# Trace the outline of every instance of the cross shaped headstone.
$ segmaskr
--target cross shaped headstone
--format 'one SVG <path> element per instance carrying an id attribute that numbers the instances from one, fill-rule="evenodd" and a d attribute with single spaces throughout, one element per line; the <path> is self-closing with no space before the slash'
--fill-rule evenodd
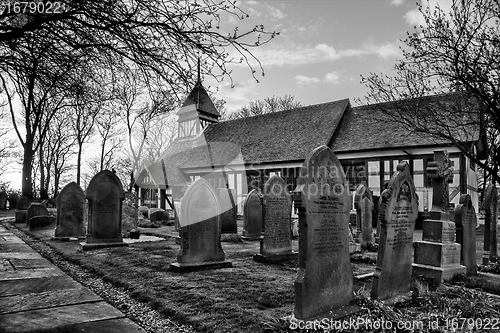
<path id="1" fill-rule="evenodd" d="M 433 179 L 433 202 L 431 210 L 431 215 L 433 215 L 440 219 L 444 211 L 448 216 L 449 196 L 449 183 L 452 183 L 453 179 L 453 161 L 449 160 L 448 153 L 445 149 L 445 151 L 434 151 L 434 161 L 428 163 L 426 171 L 429 179 Z"/>

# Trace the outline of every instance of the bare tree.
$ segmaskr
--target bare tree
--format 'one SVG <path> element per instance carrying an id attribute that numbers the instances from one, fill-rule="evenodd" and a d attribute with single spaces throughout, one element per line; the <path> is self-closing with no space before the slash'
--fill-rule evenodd
<path id="1" fill-rule="evenodd" d="M 262 100 L 255 100 L 250 102 L 248 106 L 245 106 L 239 110 L 235 112 L 229 114 L 225 113 L 222 120 L 230 120 L 264 114 L 294 109 L 303 106 L 300 102 L 296 101 L 294 95 L 286 95 L 282 97 L 278 97 L 273 95 L 272 97 L 268 97 Z"/>
<path id="2" fill-rule="evenodd" d="M 385 115 L 383 120 L 400 124 L 410 131 L 451 142 L 475 163 L 486 171 L 493 182 L 500 182 L 500 56 L 500 10 L 497 0 L 474 0 L 468 1 L 454 0 L 449 14 L 439 8 L 419 7 L 427 25 L 419 27 L 403 41 L 407 45 L 403 50 L 404 59 L 395 64 L 395 75 L 390 77 L 372 73 L 367 77 L 363 77 L 362 81 L 369 89 L 365 102 L 370 103 L 393 102 L 379 105 Z M 484 147 L 487 143 L 489 149 L 486 155 Z"/>

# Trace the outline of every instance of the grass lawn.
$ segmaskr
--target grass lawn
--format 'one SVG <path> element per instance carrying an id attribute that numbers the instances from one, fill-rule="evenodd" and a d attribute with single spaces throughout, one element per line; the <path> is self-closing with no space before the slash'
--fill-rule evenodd
<path id="1" fill-rule="evenodd" d="M 135 243 L 127 247 L 101 249 L 79 253 L 78 241 L 60 242 L 51 240 L 53 230 L 28 231 L 24 226 L 16 224 L 22 231 L 35 237 L 52 247 L 67 260 L 82 266 L 103 279 L 126 289 L 134 299 L 147 303 L 164 315 L 182 324 L 189 324 L 199 332 L 289 332 L 289 325 L 280 319 L 293 313 L 294 301 L 294 282 L 297 270 L 297 262 L 287 262 L 279 264 L 264 264 L 253 261 L 252 255 L 259 252 L 259 241 L 248 242 L 232 237 L 222 243 L 227 259 L 233 263 L 233 268 L 183 273 L 174 273 L 169 270 L 169 263 L 175 262 L 179 247 L 171 236 L 162 241 Z M 496 297 L 477 290 L 484 286 L 491 292 L 500 294 L 500 278 L 493 275 L 471 278 L 462 277 L 452 285 L 442 285 L 437 289 L 415 280 L 413 297 L 402 303 L 390 306 L 370 299 L 371 279 L 354 279 L 355 302 L 362 307 L 362 311 L 352 316 L 351 321 L 382 324 L 382 320 L 395 324 L 402 323 L 412 329 L 396 330 L 402 332 L 450 332 L 453 325 L 466 326 L 467 322 L 460 318 L 471 318 L 476 326 L 488 319 L 500 318 L 500 300 Z M 376 252 L 352 256 L 352 268 L 355 276 L 375 271 Z M 158 235 L 170 235 L 173 231 L 168 227 L 148 230 Z M 359 326 L 357 332 L 383 332 L 371 326 Z M 491 321 L 489 332 L 500 331 L 500 321 L 495 327 Z M 297 240 L 293 240 L 293 248 L 297 250 Z M 478 253 L 482 253 L 482 247 L 478 247 Z M 350 327 L 345 332 L 355 331 Z"/>

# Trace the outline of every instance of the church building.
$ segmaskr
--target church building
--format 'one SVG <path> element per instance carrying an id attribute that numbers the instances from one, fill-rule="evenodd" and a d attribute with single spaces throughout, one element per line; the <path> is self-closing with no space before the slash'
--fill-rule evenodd
<path id="1" fill-rule="evenodd" d="M 370 187 L 375 197 L 379 196 L 384 186 L 396 169 L 398 162 L 405 161 L 409 163 L 419 199 L 419 212 L 424 215 L 432 206 L 432 181 L 427 176 L 426 167 L 428 162 L 433 160 L 434 151 L 446 150 L 453 164 L 453 181 L 450 185 L 450 203 L 457 204 L 461 193 L 470 194 L 477 210 L 478 199 L 477 177 L 474 163 L 449 142 L 411 133 L 396 124 L 377 121 L 383 113 L 376 105 L 352 106 L 349 99 L 345 99 L 278 112 L 227 121 L 219 121 L 220 115 L 199 79 L 195 86 L 178 112 L 178 136 L 157 162 L 143 168 L 136 178 L 136 187 L 140 189 L 141 203 L 163 208 L 172 209 L 179 201 L 188 184 L 200 177 L 205 178 L 215 188 L 227 187 L 234 190 L 238 207 L 238 213 L 242 214 L 242 205 L 248 192 L 255 188 L 262 189 L 265 181 L 275 174 L 284 178 L 291 192 L 295 187 L 299 169 L 308 154 L 318 146 L 326 145 L 332 149 L 342 163 L 351 191 L 364 182 Z M 474 138 L 479 139 L 479 132 Z"/>

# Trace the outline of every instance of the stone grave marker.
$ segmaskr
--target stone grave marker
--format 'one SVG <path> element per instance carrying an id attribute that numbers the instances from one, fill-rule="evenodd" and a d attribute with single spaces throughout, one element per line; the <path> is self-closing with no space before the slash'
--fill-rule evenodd
<path id="1" fill-rule="evenodd" d="M 163 210 L 159 210 L 150 214 L 150 221 L 153 222 L 159 222 L 163 224 L 167 224 L 169 221 L 169 215 L 167 211 Z"/>
<path id="2" fill-rule="evenodd" d="M 15 214 L 15 222 L 18 223 L 27 223 L 27 210 L 31 204 L 29 199 L 25 196 L 21 196 L 18 201 L 17 206 L 17 210 Z"/>
<path id="3" fill-rule="evenodd" d="M 128 244 L 124 243 L 121 235 L 122 203 L 125 197 L 122 185 L 117 176 L 112 172 L 108 170 L 104 170 L 95 175 L 90 182 L 86 191 L 86 197 L 88 201 L 88 221 L 87 234 L 85 242 L 81 244 L 82 250 L 89 250 L 97 248 L 108 247 L 127 246 Z"/>
<path id="4" fill-rule="evenodd" d="M 477 274 L 476 251 L 476 230 L 477 220 L 476 213 L 472 204 L 471 197 L 467 194 L 461 195 L 459 203 L 455 209 L 456 237 L 457 243 L 461 244 L 461 262 L 466 268 L 466 273 L 472 275 Z"/>
<path id="5" fill-rule="evenodd" d="M 216 192 L 218 196 L 221 208 L 221 215 L 220 219 L 221 223 L 221 233 L 237 233 L 237 217 L 236 198 L 234 189 L 222 188 L 217 188 Z"/>
<path id="6" fill-rule="evenodd" d="M 388 192 L 386 192 L 389 197 L 385 211 L 384 219 L 381 219 L 379 247 L 376 268 L 373 278 L 371 296 L 374 299 L 387 300 L 409 292 L 411 287 L 412 268 L 413 234 L 415 224 L 418 214 L 418 208 L 413 179 L 410 173 L 408 164 L 405 162 L 399 164 L 388 185 Z M 381 212 L 385 210 L 382 207 Z"/>
<path id="7" fill-rule="evenodd" d="M 294 192 L 294 199 L 295 205 L 298 209 L 299 221 L 299 263 L 297 276 L 295 280 L 295 318 L 303 320 L 312 320 L 318 318 L 339 318 L 359 310 L 357 306 L 351 304 L 353 297 L 353 275 L 348 248 L 350 201 L 349 191 L 342 165 L 329 147 L 321 146 L 312 151 L 306 159 L 300 170 L 300 176 L 297 181 L 297 187 Z"/>
<path id="8" fill-rule="evenodd" d="M 280 176 L 273 176 L 265 183 L 263 192 L 264 200 L 264 235 L 261 240 L 260 249 L 260 253 L 254 255 L 254 260 L 261 262 L 276 262 L 298 258 L 297 257 L 299 253 L 292 251 L 291 228 L 291 216 L 292 202 L 291 195 L 288 190 L 286 182 Z"/>
<path id="9" fill-rule="evenodd" d="M 16 193 L 10 193 L 8 199 L 10 204 L 9 207 L 10 210 L 17 210 L 18 203 L 19 197 L 20 196 Z"/>
<path id="10" fill-rule="evenodd" d="M 56 224 L 56 217 L 52 216 L 44 215 L 40 215 L 38 216 L 34 216 L 29 219 L 29 230 L 48 229 L 53 229 Z"/>
<path id="11" fill-rule="evenodd" d="M 361 249 L 366 249 L 369 244 L 374 244 L 372 221 L 373 199 L 371 191 L 367 185 L 361 183 L 358 187 L 355 194 L 354 207 L 355 205 L 357 220 L 357 227 L 360 228 L 361 232 L 359 237 L 360 241 Z"/>
<path id="12" fill-rule="evenodd" d="M 2 191 L 1 193 L 0 191 L 0 210 L 6 210 L 7 208 L 7 204 L 8 196 L 6 192 Z"/>
<path id="13" fill-rule="evenodd" d="M 56 226 L 54 234 L 55 239 L 67 239 L 73 237 L 80 238 L 86 236 L 84 218 L 86 201 L 84 192 L 80 186 L 75 182 L 71 182 L 64 187 L 57 197 L 57 203 Z"/>
<path id="14" fill-rule="evenodd" d="M 386 214 L 386 210 L 391 194 L 391 193 L 387 188 L 385 189 L 384 189 L 379 197 L 378 204 L 378 209 L 377 224 L 376 235 L 375 240 L 376 244 L 380 244 L 379 242 L 381 229 L 381 225 L 382 223 L 386 223 Z"/>
<path id="15" fill-rule="evenodd" d="M 485 195 L 483 203 L 483 208 L 485 211 L 484 230 L 484 249 L 482 262 L 484 266 L 485 265 L 489 264 L 490 261 L 494 261 L 494 258 L 498 256 L 497 249 L 497 223 L 498 201 L 498 193 L 495 184 L 489 184 L 485 192 Z"/>
<path id="16" fill-rule="evenodd" d="M 199 178 L 189 186 L 181 200 L 180 229 L 180 243 L 181 247 L 177 258 L 177 262 L 170 264 L 170 269 L 177 272 L 182 272 L 210 268 L 219 268 L 232 267 L 232 263 L 225 260 L 225 255 L 221 245 L 220 218 L 220 207 L 218 197 L 216 193 L 208 182 L 204 178 Z"/>
<path id="17" fill-rule="evenodd" d="M 413 270 L 413 275 L 418 276 L 420 275 L 431 278 L 438 283 L 450 278 L 454 275 L 467 272 L 465 266 L 460 265 L 460 244 L 455 242 L 456 237 L 455 232 L 456 228 L 455 223 L 451 221 L 452 217 L 448 211 L 449 203 L 449 190 L 448 183 L 452 182 L 453 174 L 453 162 L 449 159 L 447 151 L 434 151 L 434 161 L 428 163 L 427 171 L 429 178 L 433 179 L 433 202 L 430 218 L 423 221 L 422 228 L 422 241 L 418 241 L 414 243 L 415 248 Z"/>
<path id="18" fill-rule="evenodd" d="M 136 204 L 137 200 L 136 195 L 131 192 L 125 192 L 125 198 L 122 205 L 122 219 L 121 234 L 125 237 L 129 237 L 131 231 L 136 231 L 138 226 L 138 208 Z"/>
<path id="19" fill-rule="evenodd" d="M 246 198 L 244 203 L 243 226 L 242 238 L 250 240 L 260 239 L 262 236 L 263 214 L 263 207 L 262 205 L 263 197 L 259 190 L 253 188 L 248 194 Z"/>
<path id="20" fill-rule="evenodd" d="M 46 207 L 41 203 L 32 203 L 28 209 L 27 210 L 26 226 L 30 227 L 30 219 L 36 216 L 49 216 L 49 213 Z"/>

